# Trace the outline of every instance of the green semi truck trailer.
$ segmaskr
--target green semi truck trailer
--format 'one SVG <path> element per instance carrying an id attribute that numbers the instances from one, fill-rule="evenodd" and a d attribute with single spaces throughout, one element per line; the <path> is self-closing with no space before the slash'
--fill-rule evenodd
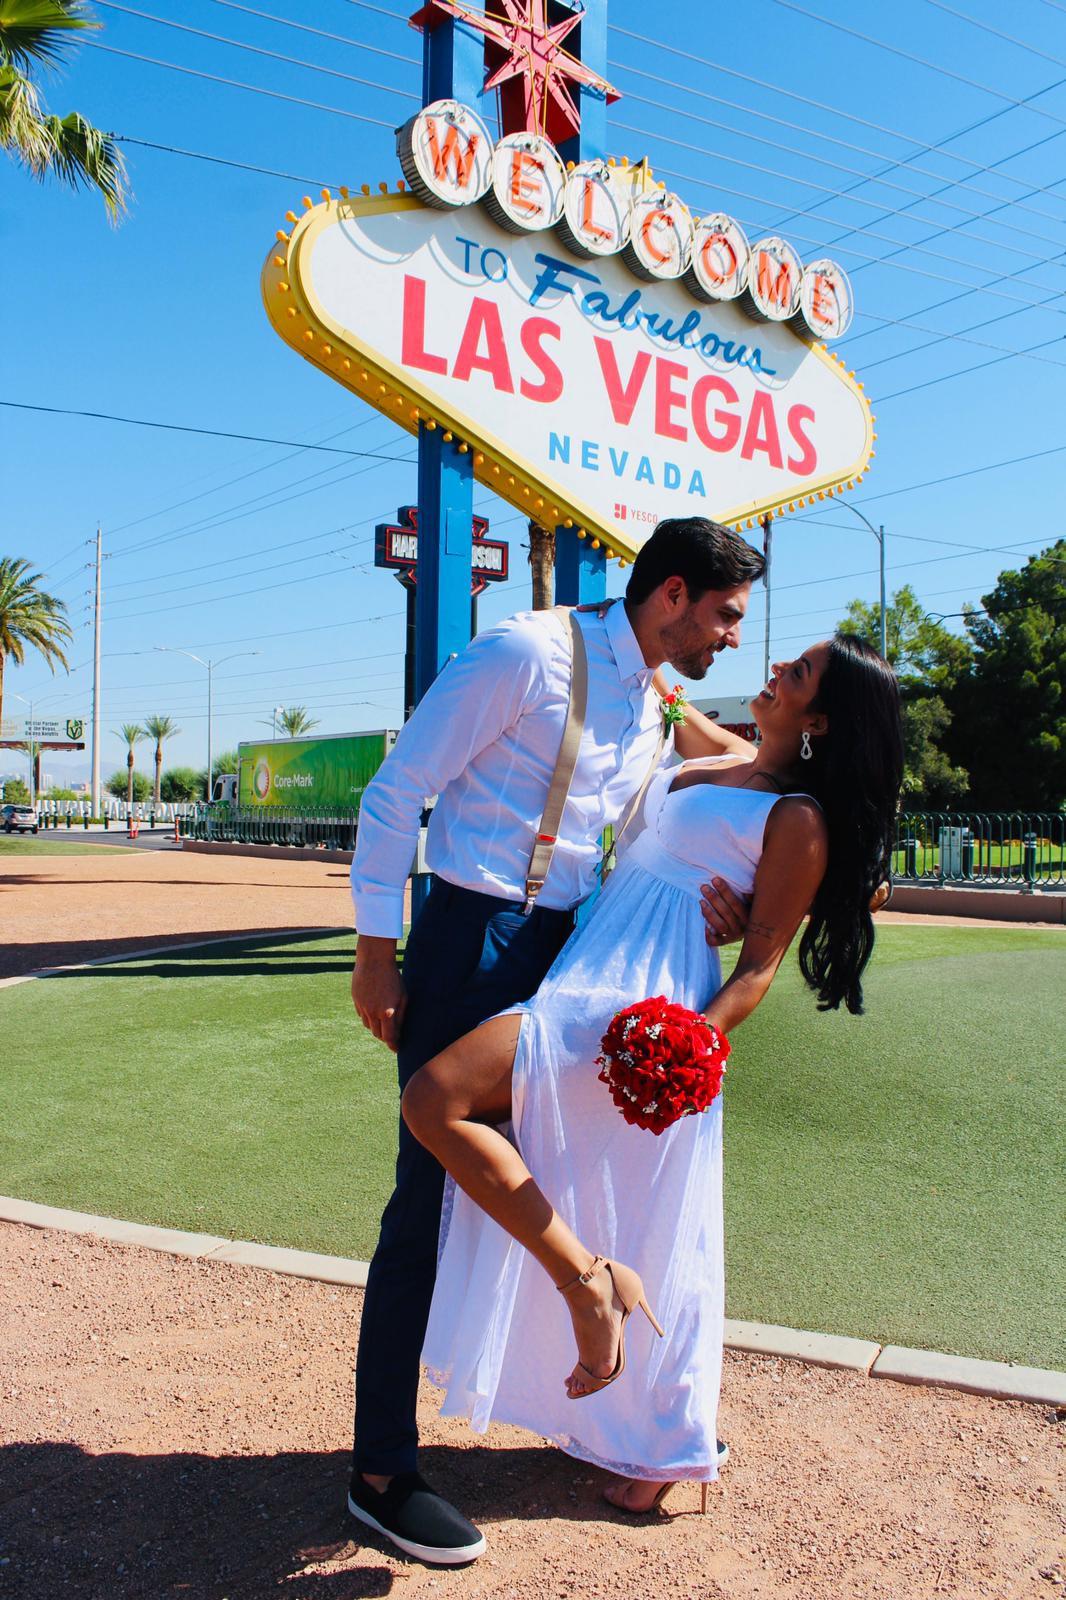
<path id="1" fill-rule="evenodd" d="M 212 798 L 255 810 L 282 809 L 320 816 L 332 813 L 345 816 L 358 810 L 363 792 L 394 743 L 397 735 L 392 729 L 369 732 L 279 739 L 239 743 L 237 773 L 217 775 Z"/>

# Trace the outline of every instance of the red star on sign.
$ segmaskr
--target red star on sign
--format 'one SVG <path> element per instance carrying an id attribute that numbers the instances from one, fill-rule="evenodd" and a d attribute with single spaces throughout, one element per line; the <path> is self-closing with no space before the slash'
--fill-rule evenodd
<path id="1" fill-rule="evenodd" d="M 575 84 L 599 90 L 610 104 L 621 97 L 611 85 L 563 48 L 563 42 L 582 20 L 581 9 L 552 26 L 547 19 L 548 0 L 487 0 L 484 14 L 471 10 L 456 0 L 431 0 L 409 20 L 416 29 L 432 28 L 447 18 L 459 20 L 485 34 L 489 73 L 483 90 L 500 89 L 502 126 L 507 133 L 526 131 L 543 134 L 557 144 L 580 131 L 580 110 L 569 86 Z"/>

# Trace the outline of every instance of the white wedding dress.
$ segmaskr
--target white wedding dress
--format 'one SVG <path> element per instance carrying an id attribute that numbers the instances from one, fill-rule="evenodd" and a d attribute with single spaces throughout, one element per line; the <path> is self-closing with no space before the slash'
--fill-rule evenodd
<path id="1" fill-rule="evenodd" d="M 423 1356 L 431 1380 L 446 1390 L 443 1415 L 466 1415 L 479 1432 L 494 1420 L 518 1425 L 553 1441 L 569 1454 L 626 1476 L 660 1481 L 716 1478 L 716 1420 L 723 1339 L 722 1094 L 704 1114 L 684 1117 L 660 1135 L 626 1124 L 597 1075 L 601 1036 L 617 1010 L 655 994 L 703 1011 L 721 983 L 718 956 L 707 944 L 698 891 L 715 874 L 750 895 L 774 794 L 700 781 L 670 793 L 677 766 L 656 776 L 645 801 L 645 827 L 610 878 L 589 919 L 569 940 L 532 1001 L 523 1007 L 513 1078 L 513 1137 L 540 1188 L 589 1249 L 636 1268 L 666 1335 L 660 1340 L 639 1311 L 627 1324 L 627 1366 L 620 1380 L 602 1392 L 571 1402 L 563 1387 L 577 1355 L 567 1306 L 537 1262 L 449 1180 L 446 1194 L 439 1267 Z"/>

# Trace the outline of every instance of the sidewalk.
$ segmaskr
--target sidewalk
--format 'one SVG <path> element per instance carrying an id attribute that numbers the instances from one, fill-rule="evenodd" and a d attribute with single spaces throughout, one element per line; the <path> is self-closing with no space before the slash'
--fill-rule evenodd
<path id="1" fill-rule="evenodd" d="M 649 1600 L 941 1600 L 1027 1600 L 1056 1595 L 1063 1494 L 1061 1423 L 1050 1409 L 908 1386 L 756 1356 L 726 1355 L 720 1429 L 733 1458 L 702 1519 L 696 1488 L 676 1490 L 663 1513 L 631 1521 L 602 1505 L 603 1475 L 513 1428 L 495 1428 L 484 1438 L 438 1416 L 434 1390 L 423 1387 L 424 1471 L 485 1528 L 489 1553 L 471 1569 L 446 1571 L 418 1567 L 362 1536 L 342 1510 L 350 1443 L 351 1378 L 362 1291 L 288 1278 L 234 1264 L 177 1257 L 66 1234 L 0 1224 L 0 1500 L 4 1504 L 0 1588 L 12 1600 L 72 1595 L 81 1600 L 263 1600 L 356 1600 L 373 1596 L 513 1600 L 579 1595 Z"/>

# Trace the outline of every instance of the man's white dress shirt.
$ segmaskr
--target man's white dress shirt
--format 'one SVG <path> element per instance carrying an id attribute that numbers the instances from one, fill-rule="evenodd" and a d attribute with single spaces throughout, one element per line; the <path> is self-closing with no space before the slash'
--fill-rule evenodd
<path id="1" fill-rule="evenodd" d="M 449 662 L 420 703 L 362 798 L 351 877 L 357 931 L 368 936 L 401 937 L 404 891 L 416 847 L 421 813 L 428 797 L 439 796 L 428 827 L 426 858 L 429 869 L 450 883 L 511 901 L 524 902 L 527 867 L 557 758 L 568 706 L 571 674 L 570 646 L 565 621 L 553 612 L 527 612 L 479 634 L 461 655 Z M 536 903 L 551 909 L 572 909 L 592 892 L 601 855 L 599 840 L 604 828 L 617 822 L 647 775 L 663 725 L 659 698 L 622 603 L 615 603 L 603 616 L 577 612 L 587 649 L 589 677 L 586 719 L 577 762 L 549 873 Z"/>

